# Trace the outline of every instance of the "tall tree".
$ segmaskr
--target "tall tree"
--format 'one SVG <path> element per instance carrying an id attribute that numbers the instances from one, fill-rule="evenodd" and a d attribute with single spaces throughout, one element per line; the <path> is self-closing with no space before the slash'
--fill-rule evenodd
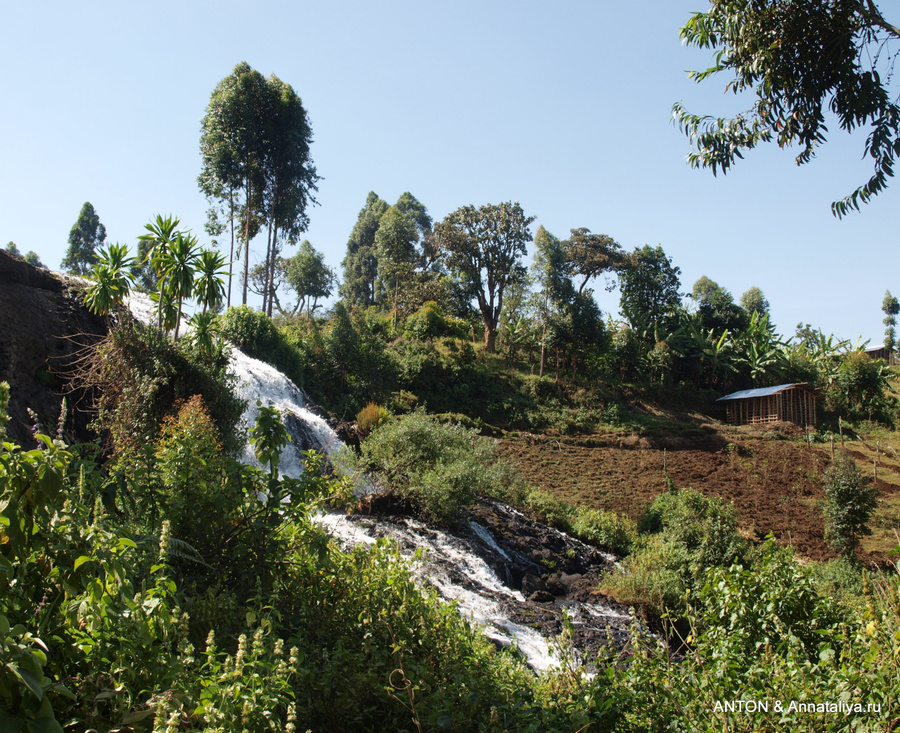
<path id="1" fill-rule="evenodd" d="M 106 230 L 90 202 L 86 202 L 83 206 L 76 222 L 70 231 L 68 241 L 68 248 L 61 264 L 61 268 L 76 275 L 85 276 L 89 275 L 97 258 L 96 249 L 104 244 L 106 237 Z"/>
<path id="2" fill-rule="evenodd" d="M 267 81 L 273 100 L 268 154 L 265 168 L 266 184 L 265 193 L 269 230 L 266 263 L 267 274 L 264 307 L 268 315 L 273 313 L 275 264 L 280 252 L 279 234 L 293 244 L 309 224 L 308 207 L 316 202 L 312 192 L 316 191 L 319 177 L 310 156 L 312 133 L 305 109 L 300 98 L 290 86 L 272 74 Z"/>
<path id="3" fill-rule="evenodd" d="M 450 214 L 434 228 L 435 240 L 448 267 L 465 275 L 472 284 L 485 329 L 485 350 L 491 354 L 495 351 L 496 334 L 503 305 L 504 291 L 509 283 L 526 275 L 521 260 L 532 237 L 529 227 L 535 217 L 527 217 L 518 203 L 506 202 L 497 205 L 487 204 L 480 207 L 464 206 Z"/>
<path id="4" fill-rule="evenodd" d="M 758 286 L 753 286 L 741 295 L 740 302 L 741 306 L 750 317 L 755 313 L 760 317 L 768 313 L 770 306 L 769 302 L 764 295 L 763 291 Z"/>
<path id="5" fill-rule="evenodd" d="M 308 225 L 306 208 L 316 200 L 312 196 L 319 178 L 310 156 L 311 130 L 301 101 L 292 88 L 273 75 L 268 80 L 243 61 L 213 89 L 202 125 L 201 150 L 203 165 L 198 181 L 202 191 L 211 199 L 229 200 L 230 211 L 240 210 L 244 261 L 242 303 L 246 305 L 250 271 L 249 243 L 263 227 L 267 229 L 266 265 L 266 295 L 271 291 L 271 278 L 278 252 L 279 230 L 291 239 Z M 238 193 L 242 196 L 241 208 L 234 207 L 232 197 Z"/>
<path id="6" fill-rule="evenodd" d="M 612 237 L 602 234 L 595 234 L 586 228 L 571 229 L 570 238 L 561 243 L 571 274 L 575 277 L 582 278 L 577 293 L 583 293 L 587 282 L 605 273 L 618 271 L 625 265 L 627 258 L 621 247 Z M 613 286 L 608 285 L 606 289 L 611 290 Z"/>
<path id="7" fill-rule="evenodd" d="M 390 298 L 393 303 L 395 332 L 397 325 L 397 303 L 401 281 L 409 279 L 414 271 L 417 259 L 416 244 L 418 236 L 413 219 L 395 206 L 391 206 L 381 219 L 380 224 L 375 236 L 375 249 L 377 261 L 378 283 L 376 290 L 376 299 L 385 302 Z"/>
<path id="8" fill-rule="evenodd" d="M 342 264 L 344 272 L 343 282 L 340 288 L 341 297 L 351 306 L 367 307 L 375 303 L 375 282 L 377 275 L 377 258 L 375 246 L 375 237 L 382 217 L 390 206 L 374 192 L 369 191 L 365 205 L 360 211 L 347 243 L 347 251 Z"/>
<path id="9" fill-rule="evenodd" d="M 731 293 L 726 289 L 704 275 L 694 284 L 690 296 L 697 304 L 697 313 L 700 329 L 710 329 L 721 334 L 722 330 L 736 331 L 746 326 L 749 318 L 743 310 L 735 304 Z"/>
<path id="10" fill-rule="evenodd" d="M 328 297 L 332 294 L 336 278 L 333 271 L 324 263 L 324 256 L 313 247 L 308 240 L 304 240 L 300 245 L 298 252 L 291 258 L 285 261 L 286 277 L 288 283 L 297 294 L 298 298 L 297 308 L 301 310 L 306 306 L 308 318 L 315 309 L 318 298 Z"/>
<path id="11" fill-rule="evenodd" d="M 673 105 L 674 118 L 694 146 L 688 157 L 689 164 L 726 173 L 737 158 L 760 143 L 774 141 L 781 147 L 800 145 L 797 164 L 808 163 L 826 138 L 826 110 L 834 114 L 844 131 L 869 128 L 864 153 L 872 159 L 874 171 L 868 181 L 831 206 L 838 218 L 868 201 L 887 187 L 887 179 L 893 175 L 893 164 L 900 151 L 900 115 L 893 71 L 900 29 L 886 20 L 872 0 L 712 0 L 708 11 L 695 13 L 680 32 L 686 45 L 717 51 L 711 68 L 689 73 L 698 83 L 719 73 L 733 75 L 724 88 L 735 93 L 751 92 L 756 96 L 752 108 L 729 119 L 691 114 L 680 104 Z"/>
<path id="12" fill-rule="evenodd" d="M 885 314 L 883 322 L 886 327 L 884 342 L 884 346 L 888 354 L 888 358 L 889 362 L 893 363 L 893 353 L 896 343 L 896 317 L 900 311 L 900 301 L 887 290 L 882 303 L 882 309 Z"/>
<path id="13" fill-rule="evenodd" d="M 555 342 L 561 319 L 561 305 L 568 301 L 573 291 L 572 284 L 566 274 L 568 266 L 562 243 L 541 225 L 537 230 L 534 237 L 535 253 L 531 267 L 534 279 L 540 288 L 537 310 L 540 322 L 540 363 L 539 376 L 543 378 L 547 347 Z"/>
<path id="14" fill-rule="evenodd" d="M 674 325 L 676 314 L 680 307 L 680 268 L 676 267 L 660 246 L 652 247 L 646 245 L 631 254 L 630 263 L 620 274 L 620 311 L 636 334 L 646 343 L 660 341 L 660 330 L 667 331 Z"/>

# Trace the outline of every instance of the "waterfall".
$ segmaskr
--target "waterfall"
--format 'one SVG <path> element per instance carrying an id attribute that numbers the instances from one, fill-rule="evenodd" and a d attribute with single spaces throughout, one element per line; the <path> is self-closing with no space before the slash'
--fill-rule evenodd
<path id="1" fill-rule="evenodd" d="M 343 546 L 374 543 L 379 536 L 395 539 L 403 556 L 411 560 L 412 571 L 419 582 L 431 584 L 445 600 L 456 603 L 460 613 L 481 626 L 487 636 L 500 646 L 515 645 L 535 671 L 545 670 L 557 663 L 547 638 L 533 627 L 560 629 L 563 614 L 568 615 L 588 650 L 596 651 L 608 638 L 626 639 L 631 621 L 624 607 L 562 598 L 531 602 L 521 588 L 523 575 L 546 573 L 537 562 L 497 539 L 490 529 L 477 520 L 468 522 L 468 531 L 457 535 L 435 529 L 411 517 L 393 517 L 382 519 L 330 511 L 317 518 Z M 248 431 L 255 423 L 259 410 L 256 402 L 277 408 L 292 440 L 281 456 L 279 470 L 284 476 L 299 477 L 304 469 L 300 452 L 311 448 L 325 452 L 335 465 L 340 465 L 343 445 L 326 421 L 308 409 L 306 395 L 277 369 L 232 347 L 230 368 L 235 377 L 238 395 L 247 404 L 241 420 Z M 556 531 L 542 526 L 541 530 L 557 544 L 565 542 L 567 555 L 590 556 L 598 564 L 609 566 L 614 560 Z M 492 515 L 515 527 L 511 535 L 529 531 L 525 524 L 536 525 L 511 508 L 492 502 Z M 134 293 L 128 302 L 133 315 L 145 323 L 155 323 L 155 306 L 146 295 Z M 243 449 L 242 460 L 250 464 L 259 465 L 249 443 Z M 371 486 L 362 480 L 358 481 L 358 495 L 371 491 Z M 414 560 L 416 549 L 425 549 L 424 559 Z"/>

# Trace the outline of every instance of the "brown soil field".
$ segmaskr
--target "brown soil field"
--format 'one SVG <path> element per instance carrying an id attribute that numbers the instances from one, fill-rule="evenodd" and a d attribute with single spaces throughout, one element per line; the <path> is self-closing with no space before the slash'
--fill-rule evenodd
<path id="1" fill-rule="evenodd" d="M 836 555 L 825 541 L 821 507 L 823 474 L 831 460 L 831 447 L 820 444 L 810 446 L 787 425 L 774 426 L 766 431 L 706 425 L 708 435 L 656 438 L 610 434 L 559 438 L 524 434 L 501 440 L 501 453 L 519 466 L 525 480 L 570 503 L 611 510 L 637 520 L 656 495 L 666 490 L 666 472 L 678 487 L 691 487 L 710 496 L 719 496 L 734 502 L 742 532 L 750 539 L 761 539 L 771 532 L 780 543 L 791 545 L 799 554 L 818 561 Z M 877 483 L 883 502 L 892 505 L 900 498 L 900 486 L 895 475 L 879 475 Z M 860 559 L 881 564 L 886 557 L 880 552 L 865 552 Z M 847 446 L 857 459 L 868 458 Z M 886 550 L 892 545 L 879 543 Z"/>

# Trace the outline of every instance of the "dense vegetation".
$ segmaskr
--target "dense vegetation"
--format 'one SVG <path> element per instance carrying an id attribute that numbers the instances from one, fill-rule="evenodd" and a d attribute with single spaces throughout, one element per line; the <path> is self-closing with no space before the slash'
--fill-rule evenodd
<path id="1" fill-rule="evenodd" d="M 230 256 L 207 249 L 172 216 L 151 219 L 132 258 L 126 245 L 110 244 L 94 207 L 86 202 L 69 238 L 64 268 L 92 278 L 84 302 L 111 324 L 110 336 L 82 359 L 76 378 L 98 394 L 97 443 L 74 445 L 37 433 L 34 447 L 1 443 L 0 460 L 0 726 L 4 731 L 177 731 L 414 730 L 554 731 L 890 730 L 900 721 L 900 593 L 896 574 L 865 571 L 855 557 L 877 497 L 850 457 L 838 457 L 825 477 L 827 533 L 843 556 L 827 564 L 803 563 L 771 539 L 756 543 L 740 535 L 733 505 L 671 482 L 637 524 L 594 507 L 573 507 L 524 483 L 485 435 L 592 433 L 599 429 L 666 430 L 644 405 L 664 402 L 709 411 L 712 397 L 732 390 L 797 381 L 809 382 L 825 396 L 825 432 L 873 420 L 893 427 L 897 414 L 889 364 L 801 323 L 792 339 L 777 334 L 763 291 L 752 287 L 737 302 L 725 288 L 703 276 L 684 302 L 679 269 L 658 245 L 625 250 L 610 236 L 579 227 L 563 240 L 542 228 L 516 202 L 462 206 L 437 223 L 409 191 L 391 205 L 371 191 L 348 239 L 339 299 L 328 311 L 318 305 L 337 287 L 337 277 L 308 241 L 290 258 L 281 251 L 300 242 L 319 177 L 310 157 L 311 127 L 292 87 L 241 64 L 214 89 L 203 123 L 201 189 L 213 204 L 207 229 L 213 238 L 230 233 Z M 320 456 L 309 451 L 301 478 L 279 476 L 279 455 L 289 441 L 276 410 L 260 405 L 259 420 L 244 436 L 221 337 L 282 370 L 360 438 L 359 464 L 386 493 L 433 523 L 453 524 L 479 495 L 496 496 L 587 541 L 626 557 L 602 582 L 602 591 L 634 606 L 640 620 L 626 649 L 601 652 L 596 677 L 586 675 L 571 647 L 571 626 L 556 639 L 560 667 L 536 676 L 513 650 L 498 650 L 430 590 L 417 586 L 393 544 L 343 552 L 312 518 L 322 507 L 348 500 L 350 480 L 329 474 Z M 156 327 L 134 323 L 122 306 L 131 287 L 143 288 L 156 300 Z M 621 291 L 620 322 L 599 312 L 590 286 L 601 278 Z M 243 253 L 242 307 L 230 307 L 235 252 Z M 684 32 L 690 43 L 712 45 L 701 13 Z M 838 214 L 879 192 L 883 179 L 838 204 Z M 190 337 L 179 339 L 185 303 L 192 299 L 203 309 L 192 317 Z M 234 455 L 248 437 L 262 468 L 240 464 Z M 250 269 L 250 241 L 266 231 L 265 259 Z M 888 292 L 884 304 L 891 352 L 898 305 Z M 7 385 L 0 384 L 0 434 L 6 421 Z M 262 296 L 262 313 L 247 306 L 249 290 Z M 682 124 L 697 131 L 706 121 L 682 115 Z M 528 270 L 523 259 L 532 240 L 536 253 Z M 769 137 L 757 129 L 749 146 Z"/>

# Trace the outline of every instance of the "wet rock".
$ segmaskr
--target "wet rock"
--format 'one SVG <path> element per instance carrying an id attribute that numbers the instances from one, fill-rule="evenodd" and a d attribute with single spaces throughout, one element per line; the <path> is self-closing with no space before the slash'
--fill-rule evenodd
<path id="1" fill-rule="evenodd" d="M 528 598 L 529 601 L 535 603 L 553 603 L 556 599 L 552 592 L 544 590 L 538 590 L 531 594 Z"/>

